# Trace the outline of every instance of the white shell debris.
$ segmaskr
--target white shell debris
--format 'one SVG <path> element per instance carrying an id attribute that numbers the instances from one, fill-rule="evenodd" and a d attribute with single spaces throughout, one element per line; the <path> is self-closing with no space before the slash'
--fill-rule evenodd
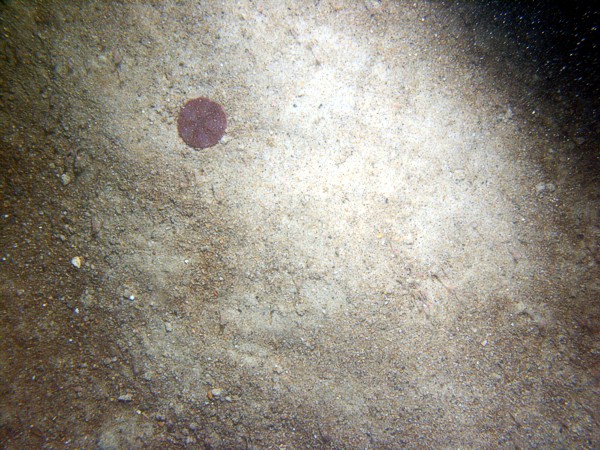
<path id="1" fill-rule="evenodd" d="M 75 257 L 71 259 L 71 263 L 74 267 L 78 269 L 81 268 L 81 267 L 83 263 L 82 258 L 78 256 L 75 256 Z"/>

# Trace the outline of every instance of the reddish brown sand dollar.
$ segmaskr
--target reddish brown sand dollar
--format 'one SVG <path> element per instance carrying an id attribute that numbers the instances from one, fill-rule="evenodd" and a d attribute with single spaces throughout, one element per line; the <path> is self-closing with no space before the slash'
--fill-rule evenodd
<path id="1" fill-rule="evenodd" d="M 225 113 L 221 105 L 207 98 L 200 97 L 188 101 L 181 109 L 178 119 L 178 130 L 179 134 L 186 144 L 194 148 L 200 149 L 210 147 L 218 143 L 224 134 L 227 122 Z"/>

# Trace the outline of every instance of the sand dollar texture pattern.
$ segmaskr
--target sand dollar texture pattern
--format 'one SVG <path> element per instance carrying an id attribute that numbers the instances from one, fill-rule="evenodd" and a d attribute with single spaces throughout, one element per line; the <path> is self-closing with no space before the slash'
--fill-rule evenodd
<path id="1" fill-rule="evenodd" d="M 221 105 L 207 98 L 200 97 L 187 101 L 181 110 L 178 119 L 178 130 L 179 134 L 186 144 L 194 148 L 200 149 L 213 146 L 218 143 L 225 133 L 227 122 L 226 115 Z"/>

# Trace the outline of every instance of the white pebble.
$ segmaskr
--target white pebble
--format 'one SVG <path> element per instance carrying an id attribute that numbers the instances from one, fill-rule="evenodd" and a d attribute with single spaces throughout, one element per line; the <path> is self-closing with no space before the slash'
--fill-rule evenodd
<path id="1" fill-rule="evenodd" d="M 72 258 L 71 263 L 74 267 L 78 269 L 81 268 L 82 264 L 82 258 L 78 256 L 74 256 L 76 257 Z"/>
<path id="2" fill-rule="evenodd" d="M 63 173 L 60 178 L 63 185 L 68 185 L 71 181 L 72 180 L 71 175 L 67 173 Z"/>

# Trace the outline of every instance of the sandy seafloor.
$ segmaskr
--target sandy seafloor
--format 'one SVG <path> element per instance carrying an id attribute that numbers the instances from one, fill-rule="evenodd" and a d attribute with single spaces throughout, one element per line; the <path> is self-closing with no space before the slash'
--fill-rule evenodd
<path id="1" fill-rule="evenodd" d="M 2 448 L 344 448 L 598 448 L 600 362 L 598 148 L 598 10 L 543 6 L 503 9 L 500 2 L 375 1 L 30 1 L 4 0 L 0 5 L 1 180 L 0 271 L 0 441 Z M 177 112 L 186 100 L 205 96 L 223 105 L 228 117 L 227 133 L 218 145 L 201 151 L 187 147 L 177 134 Z"/>

